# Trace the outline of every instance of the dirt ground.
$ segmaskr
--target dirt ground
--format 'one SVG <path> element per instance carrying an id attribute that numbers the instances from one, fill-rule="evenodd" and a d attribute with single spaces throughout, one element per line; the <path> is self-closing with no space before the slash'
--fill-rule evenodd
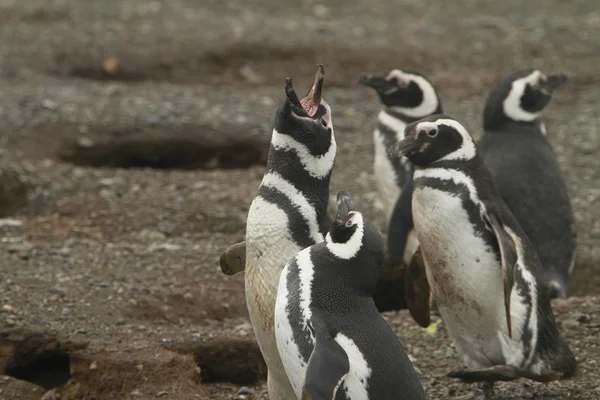
<path id="1" fill-rule="evenodd" d="M 543 385 L 525 381 L 497 385 L 499 399 L 600 399 L 600 138 L 600 73 L 600 11 L 595 1 L 465 1 L 458 4 L 444 1 L 392 0 L 369 1 L 181 0 L 157 1 L 131 0 L 0 0 L 0 218 L 0 317 L 0 399 L 254 399 L 265 398 L 265 367 L 248 322 L 243 292 L 243 276 L 225 277 L 218 267 L 218 257 L 227 246 L 244 238 L 246 213 L 263 174 L 273 115 L 283 96 L 284 78 L 290 75 L 300 93 L 308 89 L 317 61 L 326 67 L 325 97 L 332 107 L 338 150 L 331 191 L 350 190 L 364 212 L 382 226 L 382 213 L 372 177 L 372 131 L 379 106 L 375 93 L 356 84 L 361 71 L 382 73 L 393 68 L 415 69 L 428 75 L 439 89 L 447 113 L 462 120 L 478 136 L 483 102 L 490 84 L 513 70 L 528 66 L 567 73 L 570 82 L 554 97 L 544 120 L 569 186 L 576 215 L 579 251 L 568 300 L 553 303 L 560 326 L 576 353 L 580 371 L 575 379 Z M 440 320 L 427 330 L 419 328 L 405 312 L 384 314 L 402 339 L 432 400 L 468 393 L 472 389 L 443 376 L 460 365 Z"/>

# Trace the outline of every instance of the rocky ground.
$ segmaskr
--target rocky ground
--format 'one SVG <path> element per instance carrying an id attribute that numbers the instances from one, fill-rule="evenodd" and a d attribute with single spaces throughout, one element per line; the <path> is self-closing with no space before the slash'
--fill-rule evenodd
<path id="1" fill-rule="evenodd" d="M 600 12 L 595 1 L 545 2 L 496 1 L 424 2 L 416 0 L 345 1 L 205 0 L 144 1 L 140 0 L 0 0 L 0 311 L 0 396 L 6 399 L 265 399 L 265 368 L 248 322 L 243 295 L 243 276 L 223 277 L 217 259 L 226 246 L 244 238 L 246 212 L 262 176 L 274 111 L 282 99 L 284 78 L 291 75 L 299 92 L 308 89 L 317 61 L 326 65 L 326 98 L 332 107 L 339 148 L 331 194 L 343 189 L 352 192 L 364 212 L 382 225 L 382 213 L 374 192 L 371 132 L 379 106 L 375 94 L 356 83 L 360 72 L 383 72 L 395 67 L 416 69 L 427 74 L 440 89 L 446 112 L 462 120 L 478 136 L 482 103 L 491 82 L 524 65 L 568 73 L 570 81 L 554 98 L 544 120 L 569 186 L 577 223 L 579 254 L 570 289 L 571 299 L 553 304 L 562 330 L 573 346 L 580 366 L 576 379 L 544 385 L 523 381 L 498 386 L 498 399 L 549 398 L 600 399 L 600 270 L 600 141 L 598 108 L 600 104 Z M 443 376 L 460 365 L 441 322 L 422 330 L 403 312 L 385 314 L 412 356 L 431 399 L 447 399 L 471 390 Z"/>

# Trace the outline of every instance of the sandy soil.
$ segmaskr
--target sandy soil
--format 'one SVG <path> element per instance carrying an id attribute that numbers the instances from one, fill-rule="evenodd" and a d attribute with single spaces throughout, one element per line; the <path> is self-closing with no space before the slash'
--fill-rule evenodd
<path id="1" fill-rule="evenodd" d="M 367 215 L 383 226 L 372 174 L 372 130 L 379 105 L 374 93 L 356 83 L 361 72 L 384 72 L 394 67 L 421 70 L 439 87 L 446 112 L 462 120 L 478 136 L 483 101 L 491 83 L 515 69 L 527 66 L 568 73 L 570 81 L 553 99 L 544 120 L 569 186 L 576 215 L 579 255 L 570 288 L 571 299 L 553 304 L 562 330 L 571 342 L 581 368 L 576 379 L 544 385 L 523 381 L 498 385 L 498 399 L 600 399 L 600 271 L 600 141 L 598 108 L 600 104 L 600 13 L 594 1 L 547 2 L 493 1 L 444 2 L 408 0 L 297 2 L 266 0 L 203 1 L 81 0 L 0 0 L 0 218 L 0 239 L 0 373 L 0 399 L 48 399 L 265 399 L 265 367 L 253 338 L 243 298 L 243 276 L 225 277 L 218 268 L 218 257 L 228 245 L 244 238 L 246 212 L 262 177 L 274 110 L 283 97 L 283 80 L 290 75 L 299 91 L 306 90 L 318 61 L 326 65 L 326 98 L 332 107 L 339 150 L 330 192 L 349 190 Z M 406 345 L 431 399 L 446 399 L 472 390 L 443 376 L 460 365 L 441 322 L 423 331 L 404 312 L 384 314 Z"/>

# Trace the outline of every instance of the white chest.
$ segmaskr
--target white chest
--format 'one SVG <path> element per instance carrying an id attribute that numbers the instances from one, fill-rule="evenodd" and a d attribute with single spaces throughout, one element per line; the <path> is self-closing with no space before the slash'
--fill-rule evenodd
<path id="1" fill-rule="evenodd" d="M 427 187 L 417 187 L 413 195 L 413 211 L 414 223 L 425 261 L 427 275 L 434 296 L 459 352 L 474 366 L 492 365 L 503 362 L 502 348 L 498 338 L 498 332 L 507 330 L 503 301 L 501 266 L 495 254 L 475 232 L 460 198 L 447 192 Z"/>

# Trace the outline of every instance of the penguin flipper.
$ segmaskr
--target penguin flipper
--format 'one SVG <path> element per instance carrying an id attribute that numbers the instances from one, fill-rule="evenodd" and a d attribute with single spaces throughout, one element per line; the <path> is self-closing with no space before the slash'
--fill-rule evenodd
<path id="1" fill-rule="evenodd" d="M 427 279 L 424 261 L 420 245 L 415 252 L 406 270 L 405 288 L 405 292 L 407 307 L 412 317 L 420 326 L 425 328 L 430 325 L 430 287 Z"/>
<path id="2" fill-rule="evenodd" d="M 230 246 L 226 249 L 222 254 L 220 258 L 220 266 L 223 273 L 227 275 L 234 275 L 242 272 L 245 270 L 246 258 L 246 243 L 247 242 L 243 241 Z"/>
<path id="3" fill-rule="evenodd" d="M 388 224 L 388 230 L 387 245 L 391 260 L 394 265 L 399 265 L 404 259 L 404 253 L 405 253 L 409 235 L 414 225 L 412 214 L 413 169 L 412 166 L 408 172 L 407 170 L 408 178 L 397 200 Z"/>
<path id="4" fill-rule="evenodd" d="M 509 338 L 512 338 L 512 328 L 510 308 L 510 301 L 511 293 L 514 283 L 514 278 L 518 256 L 514 241 L 509 233 L 504 228 L 502 224 L 496 216 L 492 215 L 488 218 L 491 225 L 498 243 L 500 251 L 502 268 L 504 299 L 507 323 L 507 326 Z"/>
<path id="5" fill-rule="evenodd" d="M 308 362 L 304 384 L 302 390 L 301 400 L 335 400 L 337 392 L 341 386 L 349 371 L 350 366 L 348 356 L 341 346 L 337 343 L 325 326 L 316 320 L 314 326 L 315 338 L 315 346 Z"/>

